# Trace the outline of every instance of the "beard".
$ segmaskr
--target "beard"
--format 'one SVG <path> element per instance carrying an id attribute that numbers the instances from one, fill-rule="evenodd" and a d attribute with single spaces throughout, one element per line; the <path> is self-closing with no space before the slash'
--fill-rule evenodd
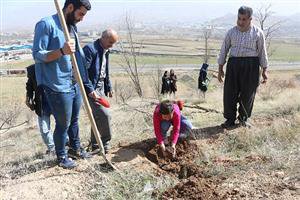
<path id="1" fill-rule="evenodd" d="M 75 26 L 78 21 L 75 19 L 75 10 L 71 12 L 72 13 L 67 14 L 66 19 L 66 23 L 68 26 L 73 25 L 71 26 Z"/>

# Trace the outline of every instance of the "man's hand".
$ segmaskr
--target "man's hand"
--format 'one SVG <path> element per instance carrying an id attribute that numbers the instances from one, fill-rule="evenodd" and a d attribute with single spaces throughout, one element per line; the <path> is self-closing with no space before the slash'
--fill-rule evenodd
<path id="1" fill-rule="evenodd" d="M 219 65 L 218 75 L 218 79 L 220 83 L 222 83 L 224 78 L 224 73 L 223 66 L 221 65 Z"/>
<path id="2" fill-rule="evenodd" d="M 267 69 L 265 68 L 263 68 L 262 75 L 263 81 L 262 79 L 262 84 L 265 84 L 267 82 L 268 76 Z"/>
<path id="3" fill-rule="evenodd" d="M 75 41 L 76 40 L 72 39 L 68 42 L 65 42 L 63 48 L 62 47 L 63 52 L 65 55 L 69 55 L 75 52 L 76 50 L 75 45 Z"/>
<path id="4" fill-rule="evenodd" d="M 95 92 L 97 91 L 94 91 L 88 94 L 89 97 L 94 99 L 95 100 L 96 100 L 101 97 Z"/>
<path id="5" fill-rule="evenodd" d="M 32 110 L 34 110 L 33 100 L 31 98 L 27 97 L 26 96 L 25 104 Z"/>
<path id="6" fill-rule="evenodd" d="M 113 91 L 110 91 L 108 94 L 111 99 L 113 96 Z"/>

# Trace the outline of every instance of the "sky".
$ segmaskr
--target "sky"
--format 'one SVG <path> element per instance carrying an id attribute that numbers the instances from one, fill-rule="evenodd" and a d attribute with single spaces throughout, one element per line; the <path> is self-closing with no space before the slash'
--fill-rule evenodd
<path id="1" fill-rule="evenodd" d="M 88 12 L 83 22 L 80 23 L 79 26 L 89 26 L 99 24 L 103 24 L 116 23 L 122 20 L 126 13 L 129 13 L 136 21 L 140 21 L 148 23 L 167 22 L 167 23 L 186 22 L 202 22 L 231 13 L 235 14 L 241 5 L 246 5 L 256 9 L 265 4 L 265 5 L 272 4 L 272 9 L 276 15 L 283 16 L 289 16 L 300 12 L 300 0 L 259 0 L 247 0 L 249 1 L 241 0 L 185 0 L 127 0 L 90 0 L 92 6 L 92 10 Z M 23 29 L 33 30 L 36 22 L 43 17 L 56 13 L 54 2 L 53 0 L 0 0 L 0 31 L 15 31 Z M 62 7 L 65 0 L 60 0 L 60 4 Z"/>

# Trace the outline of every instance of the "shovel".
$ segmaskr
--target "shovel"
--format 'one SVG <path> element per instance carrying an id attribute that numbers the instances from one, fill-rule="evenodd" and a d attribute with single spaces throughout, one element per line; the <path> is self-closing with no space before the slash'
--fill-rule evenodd
<path id="1" fill-rule="evenodd" d="M 100 155 L 103 157 L 107 164 L 115 170 L 117 169 L 107 158 L 104 152 L 104 148 L 101 140 L 100 135 L 95 122 L 90 105 L 89 104 L 88 100 L 80 74 L 75 55 L 73 52 L 70 56 L 71 56 L 72 65 L 74 70 L 75 70 L 75 76 L 76 80 L 79 84 L 84 103 L 88 116 L 89 120 L 90 120 L 93 132 L 95 136 L 97 142 L 100 148 Z M 66 41 L 70 41 L 70 36 L 62 10 L 58 2 L 58 0 L 54 0 L 57 12 L 58 12 L 60 22 L 62 26 L 66 40 Z"/>

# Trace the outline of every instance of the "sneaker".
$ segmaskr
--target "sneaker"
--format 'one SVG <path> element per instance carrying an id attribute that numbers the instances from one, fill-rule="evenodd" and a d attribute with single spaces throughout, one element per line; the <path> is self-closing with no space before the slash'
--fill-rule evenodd
<path id="1" fill-rule="evenodd" d="M 73 150 L 71 147 L 68 151 L 69 158 L 70 157 L 74 159 L 82 159 L 91 158 L 91 155 L 85 151 L 81 146 L 78 150 Z"/>
<path id="2" fill-rule="evenodd" d="M 242 117 L 240 114 L 237 118 L 239 122 L 239 126 L 248 127 L 246 128 L 251 128 L 252 127 L 251 122 L 250 124 L 246 117 Z"/>
<path id="3" fill-rule="evenodd" d="M 235 122 L 231 120 L 226 120 L 225 122 L 221 124 L 221 127 L 227 129 L 227 128 L 231 128 L 235 126 Z"/>
<path id="4" fill-rule="evenodd" d="M 252 124 L 247 121 L 239 121 L 239 125 L 244 127 L 251 128 L 252 126 Z"/>
<path id="5" fill-rule="evenodd" d="M 58 161 L 58 165 L 63 168 L 66 169 L 71 169 L 77 166 L 75 162 L 71 159 L 66 156 L 65 157 L 59 158 Z"/>

